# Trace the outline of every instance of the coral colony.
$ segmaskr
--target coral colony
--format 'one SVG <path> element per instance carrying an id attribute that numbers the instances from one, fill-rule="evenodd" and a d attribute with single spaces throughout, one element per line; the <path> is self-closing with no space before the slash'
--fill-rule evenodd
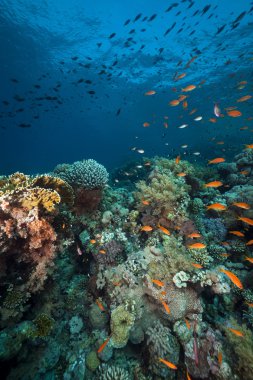
<path id="1" fill-rule="evenodd" d="M 33 380 L 48 379 L 81 380 L 85 379 L 110 380 L 214 379 L 223 380 L 253 380 L 253 282 L 252 277 L 253 255 L 252 250 L 253 200 L 253 149 L 245 149 L 232 163 L 220 161 L 217 165 L 199 166 L 180 159 L 173 160 L 157 157 L 148 160 L 144 158 L 139 173 L 141 180 L 120 182 L 110 181 L 106 168 L 92 159 L 58 165 L 52 173 L 32 177 L 21 173 L 0 177 L 0 261 L 1 287 L 0 310 L 1 314 L 0 357 L 2 368 L 13 365 L 7 380 Z"/>

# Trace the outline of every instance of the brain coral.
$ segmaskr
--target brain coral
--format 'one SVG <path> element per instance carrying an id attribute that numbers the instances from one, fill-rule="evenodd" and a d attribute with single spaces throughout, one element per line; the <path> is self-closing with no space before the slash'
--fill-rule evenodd
<path id="1" fill-rule="evenodd" d="M 54 172 L 61 178 L 70 184 L 71 186 L 84 188 L 88 190 L 103 188 L 107 184 L 109 175 L 105 167 L 92 159 L 87 159 L 89 160 L 77 161 L 72 164 L 60 165 L 55 168 Z"/>

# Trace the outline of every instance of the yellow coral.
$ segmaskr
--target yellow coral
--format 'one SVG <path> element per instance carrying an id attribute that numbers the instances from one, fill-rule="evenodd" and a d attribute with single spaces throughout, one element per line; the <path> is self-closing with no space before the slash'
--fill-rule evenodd
<path id="1" fill-rule="evenodd" d="M 111 316 L 111 323 L 110 321 L 112 336 L 111 334 L 111 339 L 112 345 L 116 348 L 121 348 L 125 346 L 127 344 L 130 330 L 135 321 L 134 315 L 125 309 L 124 305 L 119 305 L 116 309 L 112 311 Z"/>
<path id="2" fill-rule="evenodd" d="M 39 207 L 41 206 L 45 208 L 48 212 L 52 212 L 55 208 L 55 204 L 59 204 L 61 200 L 60 196 L 56 191 L 52 190 L 36 187 L 31 189 L 27 189 L 24 193 L 23 191 L 21 202 L 22 206 L 30 210 L 35 207 Z"/>
<path id="3" fill-rule="evenodd" d="M 36 176 L 32 182 L 32 186 L 34 187 L 38 187 L 46 189 L 54 190 L 59 194 L 61 198 L 61 202 L 68 204 L 70 206 L 72 206 L 74 202 L 74 193 L 72 187 L 66 182 L 60 178 L 47 175 L 44 175 L 40 176 Z"/>
<path id="4" fill-rule="evenodd" d="M 30 185 L 32 181 L 30 177 L 22 173 L 18 172 L 15 173 L 7 177 L 2 177 L 0 180 L 0 188 L 1 190 L 0 195 L 1 195 L 5 193 L 9 193 L 15 190 L 20 189 L 24 189 Z"/>

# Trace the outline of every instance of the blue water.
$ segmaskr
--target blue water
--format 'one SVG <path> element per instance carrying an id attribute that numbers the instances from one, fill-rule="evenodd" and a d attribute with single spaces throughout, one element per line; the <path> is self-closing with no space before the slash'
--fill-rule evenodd
<path id="1" fill-rule="evenodd" d="M 204 14 L 207 1 L 183 1 L 179 2 L 144 0 L 122 2 L 117 1 L 39 0 L 35 2 L 30 0 L 2 0 L 0 6 L 0 24 L 1 78 L 0 95 L 1 173 L 6 174 L 19 170 L 28 173 L 50 171 L 57 163 L 70 162 L 85 158 L 94 158 L 110 169 L 140 157 L 131 147 L 145 149 L 145 156 L 162 155 L 173 157 L 184 152 L 191 161 L 202 160 L 221 154 L 224 148 L 228 157 L 241 150 L 243 145 L 252 141 L 252 120 L 247 120 L 252 114 L 252 100 L 241 103 L 235 102 L 239 97 L 252 94 L 253 22 L 253 1 L 211 1 L 211 7 Z M 176 107 L 169 106 L 168 102 L 179 97 L 181 88 L 193 83 L 197 88 L 188 94 L 188 110 L 182 110 L 182 104 Z M 207 120 L 213 116 L 214 102 L 218 102 L 225 117 L 214 124 Z M 223 108 L 237 105 L 242 113 L 240 118 L 229 118 Z M 175 76 L 184 72 L 188 74 L 179 81 L 174 81 Z M 217 146 L 211 138 L 225 141 L 224 146 Z M 156 90 L 156 95 L 148 97 L 143 94 L 150 90 Z M 248 81 L 244 89 L 238 89 L 239 81 Z M 168 129 L 163 128 L 164 116 L 168 116 Z M 186 69 L 185 66 L 194 55 L 198 57 Z M 148 129 L 141 126 L 146 120 L 152 124 Z M 198 123 L 192 119 L 200 115 L 204 118 Z M 177 129 L 184 122 L 190 125 L 184 129 Z M 195 108 L 199 110 L 189 117 L 189 111 Z M 188 145 L 186 151 L 179 147 L 184 144 Z M 166 31 L 175 24 L 174 28 L 165 36 Z M 44 96 L 57 97 L 48 101 Z M 200 156 L 193 156 L 195 151 L 200 152 Z M 134 22 L 135 17 L 141 13 L 141 17 Z M 247 130 L 239 130 L 244 126 L 249 126 Z M 15 94 L 22 98 L 18 100 L 14 99 Z M 177 92 L 173 92 L 172 87 L 177 87 Z M 132 20 L 124 26 L 127 19 Z M 24 128 L 20 124 L 30 125 Z M 155 14 L 155 19 L 148 21 Z M 200 81 L 206 82 L 199 86 Z"/>

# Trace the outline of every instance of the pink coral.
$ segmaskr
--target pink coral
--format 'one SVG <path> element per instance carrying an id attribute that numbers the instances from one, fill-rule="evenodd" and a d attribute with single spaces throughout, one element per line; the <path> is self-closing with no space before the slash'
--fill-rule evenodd
<path id="1" fill-rule="evenodd" d="M 42 217 L 43 211 L 35 207 L 29 210 L 21 205 L 15 197 L 15 193 L 0 196 L 0 234 L 1 264 L 1 271 L 0 275 L 4 277 L 8 268 L 8 275 L 15 272 L 15 277 L 19 277 L 23 281 L 24 288 L 28 291 L 32 293 L 41 289 L 47 276 L 48 268 L 53 264 L 53 260 L 55 256 L 56 246 L 55 244 L 57 236 L 51 224 L 52 217 L 44 211 L 45 215 Z"/>

